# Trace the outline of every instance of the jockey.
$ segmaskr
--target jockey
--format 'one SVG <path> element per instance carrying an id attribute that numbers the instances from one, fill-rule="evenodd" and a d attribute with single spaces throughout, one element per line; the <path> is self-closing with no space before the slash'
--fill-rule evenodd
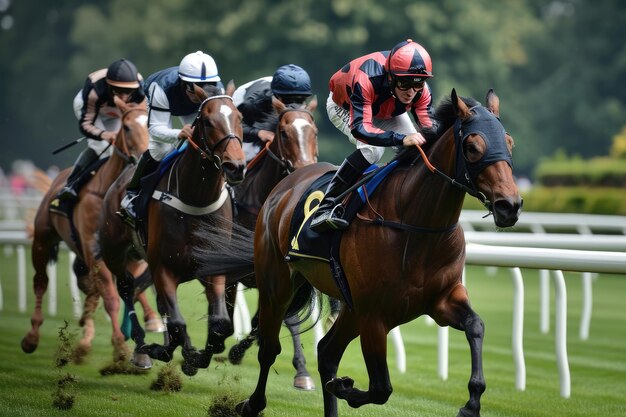
<path id="1" fill-rule="evenodd" d="M 114 141 L 121 126 L 121 112 L 115 105 L 112 97 L 117 96 L 125 102 L 141 103 L 146 99 L 141 84 L 143 80 L 136 67 L 130 60 L 121 59 L 114 62 L 107 68 L 98 70 L 88 75 L 83 88 L 78 93 L 75 97 L 73 103 L 74 112 L 79 121 L 79 128 L 82 134 L 87 138 L 88 148 L 82 151 L 75 163 L 66 185 L 57 196 L 61 200 L 76 200 L 79 188 L 91 177 L 87 173 L 87 167 L 98 159 L 110 156 L 112 149 L 110 145 Z"/>
<path id="2" fill-rule="evenodd" d="M 288 64 L 278 68 L 273 75 L 257 79 L 242 85 L 236 89 L 233 95 L 233 101 L 235 105 L 243 115 L 242 125 L 243 129 L 243 147 L 246 157 L 246 162 L 251 161 L 265 145 L 265 143 L 273 141 L 278 121 L 278 116 L 272 104 L 272 97 L 275 97 L 287 105 L 293 104 L 304 105 L 306 99 L 312 95 L 310 78 L 307 72 L 299 66 Z"/>
<path id="3" fill-rule="evenodd" d="M 408 147 L 425 144 L 425 138 L 416 130 L 407 113 L 410 109 L 414 120 L 420 128 L 432 128 L 431 110 L 432 96 L 426 80 L 433 76 L 431 59 L 427 51 L 419 44 L 409 39 L 398 44 L 390 51 L 374 52 L 351 61 L 332 76 L 329 83 L 330 92 L 327 102 L 327 113 L 332 122 L 358 149 L 345 159 L 330 182 L 318 209 L 313 216 L 310 228 L 319 233 L 332 229 L 343 230 L 350 225 L 333 209 L 342 202 L 335 200 L 359 179 L 364 170 L 381 160 L 386 147 L 403 145 Z"/>
<path id="4" fill-rule="evenodd" d="M 126 194 L 122 201 L 119 214 L 125 222 L 135 227 L 136 211 L 135 199 L 140 195 L 142 177 L 154 172 L 163 158 L 169 153 L 180 146 L 186 139 L 191 137 L 193 131 L 192 124 L 197 115 L 200 102 L 194 93 L 194 84 L 199 86 L 206 91 L 219 92 L 223 93 L 223 88 L 214 59 L 209 55 L 199 51 L 184 56 L 179 65 L 158 71 L 147 78 L 144 85 L 148 101 L 149 148 L 140 158 L 133 176 L 128 185 Z M 182 125 L 181 129 L 173 128 L 172 123 L 174 115 L 178 117 Z"/>

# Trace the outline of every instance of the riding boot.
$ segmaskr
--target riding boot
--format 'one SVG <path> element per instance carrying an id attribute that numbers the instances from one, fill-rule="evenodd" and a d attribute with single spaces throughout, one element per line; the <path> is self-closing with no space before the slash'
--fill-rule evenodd
<path id="1" fill-rule="evenodd" d="M 98 159 L 98 155 L 92 148 L 85 148 L 78 157 L 71 173 L 64 188 L 58 193 L 57 197 L 60 201 L 69 200 L 76 200 L 78 196 L 78 190 L 80 185 L 84 182 L 80 181 L 88 166 Z"/>
<path id="2" fill-rule="evenodd" d="M 134 228 L 137 215 L 136 212 L 135 202 L 141 191 L 141 180 L 145 174 L 148 174 L 154 171 L 158 166 L 160 162 L 153 159 L 149 151 L 145 151 L 142 155 L 138 163 L 132 178 L 127 186 L 126 193 L 120 204 L 120 209 L 118 213 L 127 224 Z"/>
<path id="3" fill-rule="evenodd" d="M 348 221 L 342 218 L 343 212 L 343 208 L 337 198 L 354 184 L 360 177 L 365 169 L 369 167 L 370 163 L 365 159 L 360 150 L 357 150 L 346 158 L 328 185 L 323 199 L 320 203 L 319 207 L 313 216 L 310 228 L 317 233 L 321 233 L 330 229 L 341 230 L 345 230 L 349 225 Z"/>

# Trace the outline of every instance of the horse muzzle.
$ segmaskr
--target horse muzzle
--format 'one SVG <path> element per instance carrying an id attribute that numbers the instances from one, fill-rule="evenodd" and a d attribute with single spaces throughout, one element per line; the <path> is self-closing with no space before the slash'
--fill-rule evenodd
<path id="1" fill-rule="evenodd" d="M 521 213 L 523 204 L 523 200 L 519 195 L 515 198 L 502 198 L 494 201 L 492 209 L 496 226 L 504 228 L 514 226 L 517 222 Z"/>
<path id="2" fill-rule="evenodd" d="M 232 185 L 236 185 L 240 183 L 244 180 L 245 176 L 246 169 L 245 164 L 238 164 L 230 162 L 224 162 L 222 165 L 222 169 L 224 173 L 225 178 L 228 184 Z"/>

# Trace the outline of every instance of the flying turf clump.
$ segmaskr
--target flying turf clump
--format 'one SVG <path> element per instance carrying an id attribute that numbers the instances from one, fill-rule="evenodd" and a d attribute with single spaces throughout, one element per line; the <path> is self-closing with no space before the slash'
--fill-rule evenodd
<path id="1" fill-rule="evenodd" d="M 55 391 L 53 394 L 53 406 L 61 410 L 68 410 L 72 408 L 75 400 L 75 393 L 78 381 L 76 377 L 69 373 L 61 373 L 57 381 Z M 75 334 L 69 330 L 69 325 L 67 321 L 64 321 L 64 325 L 60 327 L 58 335 L 59 339 L 59 344 L 55 356 L 55 367 L 60 371 L 71 362 L 72 356 L 72 346 L 75 338 Z"/>
<path id="2" fill-rule="evenodd" d="M 169 363 L 159 371 L 157 379 L 153 382 L 150 388 L 155 391 L 160 391 L 177 392 L 182 389 L 182 379 L 180 373 L 175 369 L 173 365 Z"/>

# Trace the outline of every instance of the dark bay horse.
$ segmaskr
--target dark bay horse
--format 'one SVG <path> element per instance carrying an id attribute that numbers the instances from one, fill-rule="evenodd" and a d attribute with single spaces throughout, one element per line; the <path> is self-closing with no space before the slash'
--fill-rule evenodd
<path id="1" fill-rule="evenodd" d="M 387 362 L 387 332 L 426 313 L 441 326 L 449 326 L 465 332 L 471 351 L 471 375 L 468 386 L 470 399 L 457 415 L 463 417 L 480 416 L 480 398 L 486 387 L 482 367 L 483 322 L 470 306 L 467 292 L 461 281 L 465 257 L 464 233 L 458 222 L 466 192 L 478 197 L 493 214 L 497 227 L 514 226 L 521 211 L 522 201 L 512 175 L 511 156 L 512 139 L 505 131 L 499 120 L 499 99 L 490 89 L 485 108 L 473 99 L 461 99 L 453 89 L 450 99 L 437 106 L 435 114 L 440 129 L 436 132 L 424 132 L 430 142 L 423 156 L 415 149 L 405 150 L 399 157 L 401 162 L 381 183 L 380 190 L 369 197 L 350 227 L 343 234 L 339 250 L 340 261 L 351 292 L 352 308 L 344 303 L 335 323 L 318 345 L 318 368 L 324 389 L 324 417 L 337 417 L 337 398 L 346 400 L 349 405 L 356 408 L 366 404 L 385 404 L 392 392 Z M 290 249 L 290 223 L 298 202 L 314 180 L 336 167 L 321 163 L 302 168 L 285 178 L 270 194 L 259 215 L 254 237 L 254 267 L 259 293 L 259 355 L 260 373 L 256 388 L 249 399 L 236 406 L 239 414 L 246 417 L 257 416 L 266 406 L 266 384 L 271 367 L 280 351 L 279 331 L 284 315 L 299 310 L 303 304 L 294 294 L 310 293 L 313 287 L 337 299 L 343 299 L 326 262 L 308 258 L 286 261 L 285 257 Z M 368 390 L 357 389 L 350 377 L 336 378 L 340 360 L 348 344 L 358 336 L 370 380 Z"/>
<path id="2" fill-rule="evenodd" d="M 101 296 L 113 327 L 112 341 L 114 348 L 114 359 L 125 357 L 129 352 L 120 328 L 118 318 L 120 304 L 119 297 L 110 272 L 103 263 L 95 255 L 95 240 L 99 225 L 99 218 L 105 194 L 110 186 L 126 167 L 135 164 L 138 157 L 148 148 L 147 114 L 146 103 L 128 105 L 115 96 L 115 102 L 122 114 L 122 126 L 115 140 L 112 155 L 81 190 L 76 204 L 71 212 L 71 218 L 54 211 L 50 211 L 51 204 L 69 176 L 70 168 L 63 171 L 55 178 L 40 205 L 34 221 L 34 235 L 32 249 L 32 261 L 35 271 L 33 286 L 36 298 L 35 309 L 31 318 L 31 328 L 21 342 L 23 352 L 30 353 L 37 348 L 39 341 L 39 329 L 43 322 L 42 299 L 48 285 L 47 264 L 57 260 L 59 244 L 62 240 L 77 256 L 73 265 L 79 287 L 86 295 L 80 325 L 84 328 L 83 335 L 76 348 L 75 359 L 79 362 L 90 350 L 94 332 L 93 316 Z"/>
<path id="3" fill-rule="evenodd" d="M 317 162 L 318 149 L 317 138 L 318 131 L 312 113 L 317 108 L 317 100 L 313 99 L 305 106 L 287 106 L 274 97 L 273 104 L 278 116 L 278 123 L 273 141 L 267 143 L 258 155 L 248 163 L 246 177 L 242 183 L 234 187 L 236 213 L 235 221 L 250 230 L 254 230 L 259 210 L 274 186 L 294 170 Z M 306 367 L 306 362 L 300 339 L 300 332 L 297 318 L 289 317 L 284 321 L 292 335 L 294 350 L 293 364 L 295 368 L 294 387 L 305 390 L 314 389 L 314 383 Z M 239 364 L 247 350 L 257 338 L 258 311 L 252 321 L 252 332 L 229 350 L 229 358 L 232 363 Z M 232 318 L 232 311 L 237 293 L 237 285 L 230 285 L 227 289 L 226 301 Z M 257 287 L 253 276 L 240 281 L 248 287 Z"/>
<path id="4" fill-rule="evenodd" d="M 130 178 L 130 173 L 116 182 L 107 193 L 99 242 L 102 257 L 117 279 L 119 290 L 132 320 L 132 337 L 136 345 L 132 362 L 140 367 L 149 368 L 152 363 L 146 363 L 145 355 L 163 361 L 170 361 L 176 348 L 181 345 L 184 358 L 183 369 L 189 376 L 195 374 L 198 368 L 208 368 L 212 354 L 224 350 L 215 340 L 221 339 L 223 334 L 233 334 L 232 325 L 225 304 L 224 276 L 206 277 L 199 279 L 204 286 L 209 305 L 209 335 L 204 350 L 198 351 L 192 345 L 186 329 L 186 324 L 178 306 L 176 292 L 179 284 L 195 279 L 196 261 L 191 255 L 194 245 L 191 233 L 202 224 L 207 224 L 214 228 L 213 233 L 226 235 L 230 233 L 228 225 L 232 220 L 232 208 L 225 182 L 236 184 L 243 180 L 245 172 L 245 158 L 241 145 L 241 115 L 233 103 L 230 95 L 209 95 L 197 86 L 195 92 L 200 104 L 192 136 L 180 152 L 165 169 L 148 205 L 145 248 L 136 233 L 125 226 L 116 214 L 126 186 Z M 147 259 L 151 276 L 157 290 L 157 305 L 162 316 L 167 318 L 166 342 L 164 346 L 156 344 L 146 345 L 144 339 L 145 335 L 134 314 L 132 299 L 134 292 L 133 277 L 127 274 L 129 263 L 143 258 Z"/>

